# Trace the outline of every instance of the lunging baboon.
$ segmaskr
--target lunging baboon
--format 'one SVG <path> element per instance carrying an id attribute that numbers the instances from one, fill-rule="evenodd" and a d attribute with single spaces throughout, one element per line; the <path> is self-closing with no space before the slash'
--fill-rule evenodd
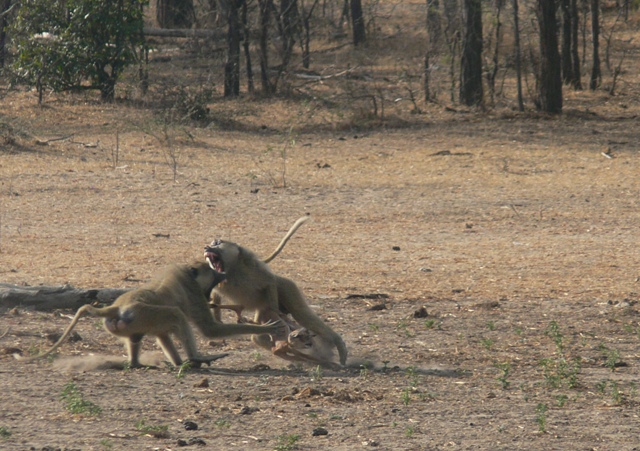
<path id="1" fill-rule="evenodd" d="M 280 319 L 285 322 L 288 330 L 282 335 L 253 335 L 252 340 L 261 347 L 271 350 L 275 355 L 290 360 L 331 365 L 332 352 L 334 347 L 338 349 L 340 365 L 345 365 L 347 357 L 347 348 L 342 338 L 317 316 L 309 306 L 300 290 L 292 280 L 274 274 L 267 265 L 282 249 L 289 238 L 306 218 L 301 218 L 294 225 L 271 256 L 262 262 L 253 252 L 232 242 L 217 240 L 205 247 L 205 257 L 214 271 L 224 273 L 226 280 L 214 288 L 213 308 L 230 308 L 236 312 L 239 322 L 248 322 L 240 316 L 243 309 L 255 310 L 254 324 L 263 324 Z M 231 301 L 234 305 L 220 305 L 223 299 Z M 219 319 L 219 311 L 215 317 Z M 288 319 L 288 314 L 293 320 Z"/>
<path id="2" fill-rule="evenodd" d="M 204 335 L 211 338 L 243 334 L 282 334 L 286 327 L 281 321 L 262 323 L 265 325 L 239 324 L 224 324 L 216 320 L 209 309 L 208 302 L 212 289 L 225 278 L 225 275 L 215 271 L 202 261 L 191 265 L 173 265 L 164 270 L 153 280 L 140 288 L 128 292 L 120 296 L 111 306 L 100 308 L 87 305 L 80 308 L 60 339 L 48 350 L 40 355 L 29 358 L 15 357 L 21 360 L 35 360 L 49 355 L 65 341 L 81 317 L 87 314 L 104 318 L 104 327 L 111 333 L 126 340 L 130 367 L 141 367 L 139 357 L 141 341 L 144 335 L 151 335 L 156 337 L 159 344 L 172 364 L 178 366 L 182 364 L 182 360 L 169 334 L 175 334 L 182 344 L 186 352 L 188 360 L 195 368 L 224 356 L 202 356 L 198 353 L 195 339 L 189 324 L 190 319 Z"/>

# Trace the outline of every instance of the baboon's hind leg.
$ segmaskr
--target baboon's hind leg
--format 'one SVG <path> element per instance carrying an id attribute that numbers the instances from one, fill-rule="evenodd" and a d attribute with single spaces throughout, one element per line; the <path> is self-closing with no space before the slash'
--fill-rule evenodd
<path id="1" fill-rule="evenodd" d="M 140 364 L 139 358 L 141 345 L 141 341 L 144 335 L 141 334 L 131 334 L 127 339 L 127 350 L 129 361 L 129 368 L 139 368 L 144 366 Z"/>

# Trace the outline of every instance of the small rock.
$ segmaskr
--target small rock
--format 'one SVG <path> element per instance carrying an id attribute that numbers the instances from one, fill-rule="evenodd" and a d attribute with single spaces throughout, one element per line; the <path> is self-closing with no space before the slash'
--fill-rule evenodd
<path id="1" fill-rule="evenodd" d="M 326 428 L 322 427 L 318 427 L 314 429 L 312 433 L 312 436 L 323 436 L 328 435 L 328 431 Z"/>
<path id="2" fill-rule="evenodd" d="M 185 428 L 185 430 L 196 430 L 198 429 L 198 425 L 195 422 L 186 420 L 182 422 Z"/>
<path id="3" fill-rule="evenodd" d="M 392 249 L 394 251 L 399 251 L 402 249 L 398 246 L 393 246 Z"/>
<path id="4" fill-rule="evenodd" d="M 206 442 L 203 439 L 195 437 L 187 440 L 181 439 L 178 440 L 177 443 L 178 446 L 183 447 L 195 445 L 206 446 Z"/>
<path id="5" fill-rule="evenodd" d="M 426 307 L 422 306 L 422 307 L 414 312 L 413 317 L 416 318 L 425 318 L 429 316 L 427 311 Z"/>
<path id="6" fill-rule="evenodd" d="M 204 378 L 198 383 L 194 384 L 194 387 L 199 388 L 208 388 L 209 386 L 209 382 L 208 378 Z"/>
<path id="7" fill-rule="evenodd" d="M 387 308 L 386 304 L 384 303 L 380 303 L 382 304 L 377 304 L 372 306 L 367 309 L 367 311 L 377 311 L 386 310 Z"/>
<path id="8" fill-rule="evenodd" d="M 249 415 L 260 410 L 260 409 L 256 407 L 251 407 L 245 406 L 238 412 L 241 414 L 245 415 Z"/>

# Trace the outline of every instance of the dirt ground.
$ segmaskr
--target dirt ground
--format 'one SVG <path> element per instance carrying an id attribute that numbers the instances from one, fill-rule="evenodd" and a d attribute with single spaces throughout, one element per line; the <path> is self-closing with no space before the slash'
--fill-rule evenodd
<path id="1" fill-rule="evenodd" d="M 517 114 L 506 107 L 485 113 L 449 110 L 437 105 L 424 106 L 424 114 L 402 117 L 375 127 L 347 128 L 339 115 L 288 100 L 215 102 L 210 109 L 216 120 L 205 126 L 154 127 L 153 113 L 135 102 L 123 101 L 108 106 L 79 95 L 49 96 L 40 108 L 34 92 L 4 91 L 0 107 L 4 144 L 0 150 L 0 281 L 20 285 L 71 285 L 82 288 L 137 287 L 166 264 L 200 259 L 203 245 L 218 237 L 236 241 L 266 257 L 295 219 L 308 213 L 311 217 L 272 264 L 273 271 L 296 280 L 319 315 L 342 335 L 349 349 L 351 368 L 335 370 L 290 365 L 255 348 L 247 337 L 211 342 L 199 336 L 199 348 L 208 353 L 229 352 L 230 356 L 204 368 L 182 374 L 171 368 L 126 371 L 98 369 L 95 361 L 124 358 L 124 348 L 92 318 L 82 319 L 76 328 L 82 340 L 63 344 L 56 359 L 27 364 L 0 355 L 0 449 L 167 450 L 179 447 L 250 450 L 322 450 L 539 449 L 630 450 L 639 448 L 640 264 L 638 233 L 640 222 L 640 105 L 638 76 L 628 72 L 621 94 L 567 92 L 564 115 Z M 0 313 L 0 349 L 33 353 L 50 345 L 45 335 L 65 329 L 73 311 L 38 312 L 20 308 Z M 159 349 L 148 339 L 144 348 L 156 359 Z M 377 363 L 373 370 L 358 367 L 364 361 Z M 197 423 L 197 430 L 186 430 L 185 421 Z"/>

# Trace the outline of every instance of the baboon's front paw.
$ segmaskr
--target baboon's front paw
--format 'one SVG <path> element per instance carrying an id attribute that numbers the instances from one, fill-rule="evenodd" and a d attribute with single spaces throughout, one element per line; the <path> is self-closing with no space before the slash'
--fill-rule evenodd
<path id="1" fill-rule="evenodd" d="M 268 329 L 268 333 L 277 337 L 282 337 L 287 336 L 290 330 L 288 326 L 284 321 L 280 320 L 275 321 L 271 320 L 264 324 L 264 327 Z"/>

